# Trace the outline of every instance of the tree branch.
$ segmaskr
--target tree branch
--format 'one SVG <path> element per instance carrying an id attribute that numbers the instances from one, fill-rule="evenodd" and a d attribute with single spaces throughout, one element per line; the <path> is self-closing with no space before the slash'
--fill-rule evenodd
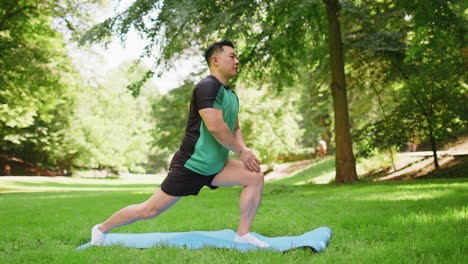
<path id="1" fill-rule="evenodd" d="M 5 26 L 5 25 L 7 21 L 8 20 L 24 11 L 29 9 L 34 10 L 38 10 L 38 8 L 34 6 L 24 6 L 13 12 L 9 13 L 13 8 L 10 8 L 4 16 L 0 21 L 0 31 L 6 30 L 7 29 Z"/>

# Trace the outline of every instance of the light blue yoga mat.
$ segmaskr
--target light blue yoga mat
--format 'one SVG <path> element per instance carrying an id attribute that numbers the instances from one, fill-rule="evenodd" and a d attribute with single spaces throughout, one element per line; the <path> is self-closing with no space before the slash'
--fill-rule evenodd
<path id="1" fill-rule="evenodd" d="M 321 252 L 325 250 L 331 237 L 332 233 L 331 229 L 327 227 L 321 227 L 298 236 L 268 237 L 256 233 L 252 233 L 254 236 L 270 245 L 268 248 L 261 248 L 248 244 L 234 242 L 235 232 L 229 229 L 218 231 L 197 231 L 185 232 L 163 233 L 144 233 L 134 234 L 112 233 L 107 234 L 103 246 L 122 245 L 126 247 L 139 248 L 149 248 L 153 246 L 163 245 L 174 247 L 192 249 L 199 249 L 205 247 L 209 247 L 233 249 L 243 252 L 260 249 L 265 250 L 272 250 L 281 252 L 296 248 L 306 247 L 310 248 L 316 252 Z M 75 250 L 80 250 L 85 249 L 91 246 L 90 242 L 80 246 Z"/>

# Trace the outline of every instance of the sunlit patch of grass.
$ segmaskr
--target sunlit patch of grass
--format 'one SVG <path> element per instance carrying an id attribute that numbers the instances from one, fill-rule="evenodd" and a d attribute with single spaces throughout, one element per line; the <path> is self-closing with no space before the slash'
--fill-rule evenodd
<path id="1" fill-rule="evenodd" d="M 379 200 L 386 201 L 384 200 L 392 201 L 417 200 L 428 199 L 432 199 L 438 197 L 436 196 L 441 196 L 445 194 L 441 193 L 440 193 L 436 195 L 434 194 L 421 194 L 401 193 L 395 193 L 390 196 L 387 196 L 383 197 L 380 195 L 374 195 L 367 197 L 363 198 L 363 200 Z"/>
<path id="2" fill-rule="evenodd" d="M 107 187 L 103 186 L 99 187 L 83 187 L 79 188 L 71 187 L 49 187 L 45 186 L 41 187 L 30 187 L 12 186 L 8 186 L 12 188 L 6 190 L 0 191 L 0 194 L 13 193 L 35 193 L 50 192 L 73 191 L 87 191 L 91 192 L 108 191 L 130 191 L 141 190 L 139 191 L 148 190 L 146 191 L 154 190 L 157 186 L 143 188 L 139 187 Z"/>
<path id="3" fill-rule="evenodd" d="M 136 176 L 134 177 L 112 178 L 87 178 L 65 177 L 61 176 L 55 177 L 31 176 L 8 176 L 0 177 L 0 183 L 5 183 L 12 182 L 20 184 L 20 183 L 29 184 L 46 184 L 49 186 L 59 184 L 68 184 L 81 185 L 79 184 L 88 185 L 92 184 L 99 185 L 114 185 L 137 184 L 157 184 L 161 183 L 165 176 L 165 175 L 158 175 L 143 177 Z"/>
<path id="4" fill-rule="evenodd" d="M 44 182 L 33 182 L 13 181 L 4 181 L 4 184 L 12 185 L 16 186 L 35 187 L 62 187 L 85 188 L 89 188 L 96 187 L 94 188 L 111 187 L 119 187 L 126 188 L 130 187 L 135 188 L 142 188 L 147 187 L 150 185 L 148 184 L 131 184 L 115 183 L 111 182 L 103 184 L 97 184 L 75 183 L 66 183 Z"/>
<path id="5" fill-rule="evenodd" d="M 334 180 L 336 172 L 333 170 L 334 171 L 330 171 L 319 176 L 309 180 L 305 182 L 300 182 L 295 184 L 307 184 L 311 183 L 316 184 L 326 184 L 330 183 Z"/>
<path id="6" fill-rule="evenodd" d="M 322 161 L 318 163 L 314 166 L 288 177 L 278 180 L 270 182 L 276 184 L 291 185 L 297 185 L 310 183 L 314 183 L 321 184 L 328 183 L 334 178 L 335 170 L 335 158 L 327 158 Z"/>
<path id="7" fill-rule="evenodd" d="M 153 190 L 158 187 L 160 182 L 158 178 L 128 179 L 111 180 L 97 179 L 92 180 L 88 179 L 84 180 L 79 178 L 55 177 L 5 177 L 0 179 L 0 193 L 27 192 L 39 192 L 62 191 L 75 191 L 77 190 L 90 191 L 109 190 L 107 191 L 126 190 L 134 190 L 138 191 Z M 9 178 L 17 180 L 4 180 Z"/>
<path id="8" fill-rule="evenodd" d="M 356 168 L 358 175 L 362 175 L 374 170 L 377 168 L 389 168 L 393 166 L 391 157 L 389 152 L 383 153 L 376 153 L 373 155 L 366 157 L 358 157 L 356 160 Z M 398 162 L 398 157 L 394 154 L 393 159 L 394 157 L 394 162 Z M 419 161 L 419 158 L 414 159 Z"/>
<path id="9" fill-rule="evenodd" d="M 418 200 L 422 200 L 433 199 L 450 194 L 453 190 L 449 190 L 435 190 L 427 192 L 421 193 L 417 193 L 413 191 L 404 190 L 400 190 L 396 191 L 386 194 L 380 194 L 368 195 L 364 197 L 358 198 L 361 200 L 372 200 L 391 201 Z"/>
<path id="10" fill-rule="evenodd" d="M 468 178 L 464 179 L 459 179 L 461 180 L 456 179 L 450 180 L 452 179 L 434 179 L 430 181 L 420 181 L 422 182 L 415 181 L 411 182 L 411 181 L 407 182 L 407 184 L 397 185 L 394 187 L 401 190 L 431 190 L 445 188 L 456 188 L 454 189 L 463 188 L 466 184 L 467 181 L 468 183 Z"/>
<path id="11" fill-rule="evenodd" d="M 442 224 L 452 222 L 464 222 L 468 221 L 468 206 L 464 206 L 460 208 L 449 208 L 440 212 L 422 211 L 414 212 L 402 217 L 396 217 L 395 221 L 400 221 L 404 224 Z"/>

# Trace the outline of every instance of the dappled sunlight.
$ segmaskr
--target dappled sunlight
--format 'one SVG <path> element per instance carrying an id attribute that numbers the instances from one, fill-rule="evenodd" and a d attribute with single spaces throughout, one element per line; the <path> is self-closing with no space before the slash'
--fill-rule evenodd
<path id="1" fill-rule="evenodd" d="M 13 176 L 9 177 L 4 177 L 0 178 L 0 193 L 18 193 L 41 192 L 70 191 L 153 191 L 162 181 L 163 177 L 158 176 L 146 177 L 133 177 L 113 179 L 95 179 L 83 178 L 61 177 L 18 177 Z"/>
<path id="2" fill-rule="evenodd" d="M 445 195 L 448 195 L 453 191 L 449 190 L 442 191 L 436 191 L 429 193 L 416 193 L 412 192 L 398 191 L 390 193 L 375 194 L 362 196 L 358 197 L 354 197 L 353 200 L 364 201 L 412 201 L 432 199 L 438 198 Z"/>
<path id="3" fill-rule="evenodd" d="M 393 217 L 393 221 L 396 221 L 397 223 L 410 224 L 437 224 L 450 222 L 457 221 L 455 222 L 462 221 L 468 221 L 468 207 L 466 206 L 461 208 L 449 208 L 443 212 L 415 212 L 408 215 L 401 215 Z"/>
<path id="4" fill-rule="evenodd" d="M 277 184 L 293 185 L 314 184 L 327 184 L 333 180 L 335 176 L 335 163 L 334 158 L 325 158 L 317 163 L 313 166 L 309 168 L 284 178 L 277 180 L 271 181 L 272 183 Z"/>
<path id="5" fill-rule="evenodd" d="M 57 191 L 52 192 L 30 191 L 29 192 L 25 191 L 15 191 L 14 193 L 10 193 L 10 195 L 15 195 L 15 200 L 32 200 L 30 199 L 39 200 L 47 200 L 64 199 L 77 198 L 79 199 L 84 197 L 88 198 L 93 197 L 97 197 L 102 196 L 102 192 L 86 192 L 88 191 L 80 192 L 73 192 L 73 193 Z"/>
<path id="6" fill-rule="evenodd" d="M 105 190 L 93 191 L 83 190 L 79 189 L 81 190 L 71 192 L 69 191 L 44 191 L 38 190 L 34 191 L 20 190 L 15 190 L 9 193 L 4 193 L 0 192 L 0 194 L 4 194 L 15 195 L 15 200 L 29 200 L 33 199 L 36 200 L 40 200 L 71 199 L 77 199 L 86 198 L 88 199 L 92 197 L 99 199 L 102 198 Z M 154 191 L 154 189 L 136 191 L 121 189 L 123 190 L 112 190 L 113 193 L 118 193 L 120 191 L 126 195 L 131 195 L 152 194 Z M 0 198 L 1 201 L 1 195 Z"/>
<path id="7" fill-rule="evenodd" d="M 459 182 L 441 183 L 433 182 L 433 183 L 413 184 L 397 185 L 395 188 L 402 190 L 418 190 L 422 189 L 431 190 L 438 188 L 439 189 L 446 188 L 463 187 L 467 184 L 464 182 Z"/>
<path id="8" fill-rule="evenodd" d="M 394 185 L 391 191 L 384 192 L 380 193 L 374 193 L 371 195 L 364 195 L 354 198 L 355 200 L 359 200 L 363 201 L 367 200 L 372 201 L 414 201 L 427 200 L 434 199 L 453 194 L 455 192 L 459 191 L 459 188 L 463 188 L 466 184 L 460 183 L 430 183 L 416 184 L 412 184 Z"/>
<path id="9" fill-rule="evenodd" d="M 311 180 L 309 183 L 322 184 L 327 184 L 334 180 L 336 172 L 334 170 L 328 173 L 325 173 L 324 175 L 317 177 Z"/>
<path id="10" fill-rule="evenodd" d="M 34 196 L 34 199 L 54 199 L 71 198 L 75 198 L 84 196 L 84 194 L 58 194 L 56 195 L 40 195 Z M 92 194 L 86 194 L 87 197 L 92 196 Z M 23 199 L 31 199 L 30 197 L 26 197 Z M 96 193 L 96 197 L 98 194 L 99 193 Z"/>
<path id="11" fill-rule="evenodd" d="M 144 176 L 146 177 L 139 176 L 123 177 L 113 179 L 99 178 L 89 178 L 69 177 L 59 176 L 55 177 L 33 176 L 4 176 L 0 177 L 0 184 L 6 182 L 16 182 L 39 183 L 50 183 L 73 184 L 97 184 L 110 185 L 133 184 L 146 184 L 144 183 L 153 184 L 157 184 L 161 183 L 165 176 L 165 175 Z"/>
<path id="12" fill-rule="evenodd" d="M 134 190 L 143 191 L 150 191 L 155 189 L 156 185 L 151 187 L 129 188 L 122 188 L 104 187 L 106 186 L 100 187 L 44 187 L 38 187 L 20 186 L 8 185 L 0 184 L 0 188 L 9 188 L 6 190 L 0 190 L 0 193 L 11 193 L 28 192 L 26 193 L 33 192 L 41 192 L 64 191 L 136 191 Z"/>
<path id="13" fill-rule="evenodd" d="M 155 189 L 154 187 L 151 191 L 147 190 L 149 191 L 133 191 L 128 194 L 137 194 L 135 195 L 144 194 L 150 194 L 155 191 Z"/>
<path id="14" fill-rule="evenodd" d="M 334 170 L 327 173 L 322 174 L 322 175 L 311 179 L 306 181 L 302 181 L 300 182 L 294 183 L 294 185 L 311 184 L 327 184 L 333 181 L 335 177 L 335 172 Z"/>

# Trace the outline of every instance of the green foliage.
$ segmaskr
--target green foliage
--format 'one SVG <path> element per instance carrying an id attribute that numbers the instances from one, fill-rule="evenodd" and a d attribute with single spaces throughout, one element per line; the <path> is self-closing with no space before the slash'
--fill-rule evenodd
<path id="1" fill-rule="evenodd" d="M 188 50 L 203 49 L 214 41 L 224 38 L 232 39 L 236 41 L 240 61 L 244 68 L 241 73 L 250 76 L 255 76 L 254 80 L 258 82 L 270 82 L 274 84 L 273 89 L 278 89 L 291 84 L 297 74 L 297 65 L 304 65 L 308 68 L 312 62 L 323 58 L 315 53 L 317 47 L 323 46 L 325 40 L 322 22 L 324 10 L 320 1 L 252 1 L 248 0 L 230 1 L 179 0 L 175 1 L 147 0 L 137 0 L 129 8 L 117 15 L 95 26 L 86 33 L 82 39 L 81 44 L 99 42 L 109 43 L 110 36 L 116 35 L 124 38 L 130 28 L 134 27 L 147 38 L 152 40 L 145 49 L 145 55 L 153 57 L 155 62 L 155 70 L 161 70 L 171 65 L 171 59 L 184 53 Z"/>
<path id="2" fill-rule="evenodd" d="M 303 129 L 300 128 L 299 124 L 301 117 L 298 112 L 296 103 L 300 94 L 291 89 L 285 90 L 279 93 L 272 92 L 271 89 L 255 89 L 252 87 L 247 88 L 242 84 L 239 83 L 236 89 L 241 104 L 239 117 L 241 130 L 246 144 L 259 152 L 259 157 L 263 163 L 270 165 L 277 160 L 279 154 L 285 154 L 297 152 L 297 150 L 301 148 L 300 139 L 303 135 Z"/>
<path id="3" fill-rule="evenodd" d="M 88 87 L 86 91 L 80 94 L 77 99 L 77 110 L 69 131 L 69 138 L 75 153 L 74 165 L 96 168 L 101 167 L 110 167 L 120 171 L 145 172 L 149 150 L 150 137 L 149 132 L 151 128 L 150 121 L 150 107 L 145 96 L 134 98 L 126 88 L 127 84 L 137 79 L 140 73 L 146 70 L 141 64 L 132 75 L 128 73 L 130 63 L 124 63 L 118 67 L 102 75 L 109 77 L 99 83 L 96 88 Z M 154 92 L 156 88 L 149 83 L 145 87 L 145 93 Z"/>
<path id="4" fill-rule="evenodd" d="M 0 7 L 0 133 L 2 140 L 1 150 L 10 153 L 16 153 L 29 160 L 45 165 L 50 165 L 54 163 L 67 163 L 67 154 L 62 153 L 61 143 L 64 139 L 65 130 L 69 124 L 69 119 L 73 112 L 75 89 L 77 89 L 77 76 L 73 71 L 66 53 L 65 44 L 60 34 L 52 28 L 53 10 L 53 4 L 48 2 L 41 5 L 33 1 L 3 1 Z"/>
<path id="5" fill-rule="evenodd" d="M 79 78 L 75 72 L 68 57 L 63 35 L 55 29 L 67 27 L 71 38 L 83 30 L 89 15 L 88 5 L 99 1 L 90 0 L 86 2 L 69 0 L 57 1 L 17 1 L 7 0 L 0 3 L 0 138 L 2 142 L 0 146 L 0 151 L 8 153 L 39 165 L 55 169 L 59 167 L 69 167 L 72 163 L 76 150 L 73 146 L 73 139 L 68 137 L 68 131 L 76 104 L 76 97 L 81 90 L 81 84 Z"/>
<path id="6" fill-rule="evenodd" d="M 151 146 L 150 167 L 157 169 L 168 169 L 170 158 L 173 153 L 177 151 L 182 141 L 184 134 L 189 111 L 189 107 L 192 93 L 194 86 L 194 82 L 187 81 L 179 87 L 168 92 L 168 93 L 153 99 L 151 103 L 152 128 L 151 133 L 152 139 Z"/>
<path id="7" fill-rule="evenodd" d="M 409 32 L 408 41 L 410 47 L 406 53 L 405 63 L 409 69 L 405 83 L 406 88 L 401 91 L 402 102 L 400 107 L 410 113 L 409 122 L 419 121 L 419 129 L 425 138 L 444 139 L 459 128 L 466 126 L 468 119 L 468 108 L 465 102 L 468 98 L 464 87 L 463 80 L 466 75 L 462 51 L 464 47 L 460 37 L 465 31 L 463 27 L 464 22 L 454 14 L 448 4 L 435 5 L 431 2 L 423 8 L 414 10 L 414 24 L 413 31 Z"/>
<path id="8" fill-rule="evenodd" d="M 86 167 L 110 167 L 123 171 L 145 172 L 148 147 L 148 109 L 144 98 L 132 98 L 123 85 L 136 80 L 135 75 L 141 75 L 142 66 L 134 67 L 136 72 L 132 75 L 128 73 L 129 65 L 122 65 L 124 69 L 106 73 L 112 77 L 98 83 L 96 90 L 87 86 L 73 69 L 68 57 L 64 39 L 73 40 L 89 23 L 89 9 L 96 1 L 78 2 L 70 0 L 63 1 L 43 1 L 39 4 L 35 1 L 4 1 L 0 6 L 0 87 L 0 138 L 2 138 L 1 151 L 17 156 L 35 164 L 55 169 L 62 168 L 70 168 L 75 165 Z M 65 35 L 58 33 L 57 29 L 61 30 Z"/>
<path id="9" fill-rule="evenodd" d="M 457 130 L 466 126 L 466 91 L 463 84 L 464 68 L 461 37 L 464 31 L 460 17 L 456 12 L 458 3 L 436 3 L 432 1 L 388 1 L 387 5 L 368 16 L 359 16 L 372 28 L 400 31 L 394 40 L 381 38 L 387 44 L 381 47 L 370 40 L 370 45 L 357 45 L 373 56 L 359 56 L 364 63 L 357 64 L 351 72 L 357 76 L 354 84 L 370 88 L 376 96 L 378 104 L 368 104 L 368 114 L 371 122 L 362 122 L 357 127 L 358 149 L 362 154 L 372 152 L 376 148 L 383 150 L 395 146 L 401 146 L 412 139 L 432 139 L 434 151 L 436 147 L 435 141 L 445 139 Z M 372 9 L 367 5 L 358 7 Z M 393 12 L 380 13 L 389 9 Z M 366 34 L 364 36 L 376 35 L 376 33 Z M 374 111 L 381 111 L 380 115 Z M 378 6 L 377 3 L 369 6 Z M 351 42 L 351 46 L 357 46 Z M 360 93 L 366 90 L 360 89 Z"/>
<path id="10" fill-rule="evenodd" d="M 408 22 L 404 20 L 405 15 L 404 10 L 397 6 L 393 0 L 384 1 L 347 1 L 343 3 L 343 38 L 346 51 L 346 67 L 348 91 L 348 98 L 350 105 L 350 117 L 353 131 L 358 130 L 369 124 L 369 121 L 382 120 L 386 121 L 387 116 L 392 112 L 398 102 L 398 98 L 394 88 L 394 82 L 402 78 L 398 67 L 402 60 L 406 46 L 406 35 L 409 28 Z"/>
<path id="11" fill-rule="evenodd" d="M 327 64 L 318 64 L 310 71 L 306 71 L 304 68 L 304 73 L 301 74 L 300 82 L 297 86 L 298 92 L 300 96 L 297 101 L 298 110 L 296 110 L 302 117 L 299 122 L 300 128 L 304 130 L 303 135 L 299 140 L 302 146 L 307 147 L 317 148 L 319 140 L 323 139 L 327 142 L 329 149 L 332 147 L 334 126 L 333 115 L 333 103 L 330 89 L 329 88 L 330 78 L 327 68 L 326 70 Z"/>
<path id="12" fill-rule="evenodd" d="M 154 140 L 153 147 L 157 147 L 163 149 L 167 148 L 171 151 L 176 151 L 180 144 L 185 133 L 185 129 L 189 111 L 189 107 L 193 89 L 195 85 L 194 83 L 187 81 L 184 84 L 177 88 L 172 90 L 156 99 L 152 104 L 152 113 L 154 124 L 153 136 Z"/>

